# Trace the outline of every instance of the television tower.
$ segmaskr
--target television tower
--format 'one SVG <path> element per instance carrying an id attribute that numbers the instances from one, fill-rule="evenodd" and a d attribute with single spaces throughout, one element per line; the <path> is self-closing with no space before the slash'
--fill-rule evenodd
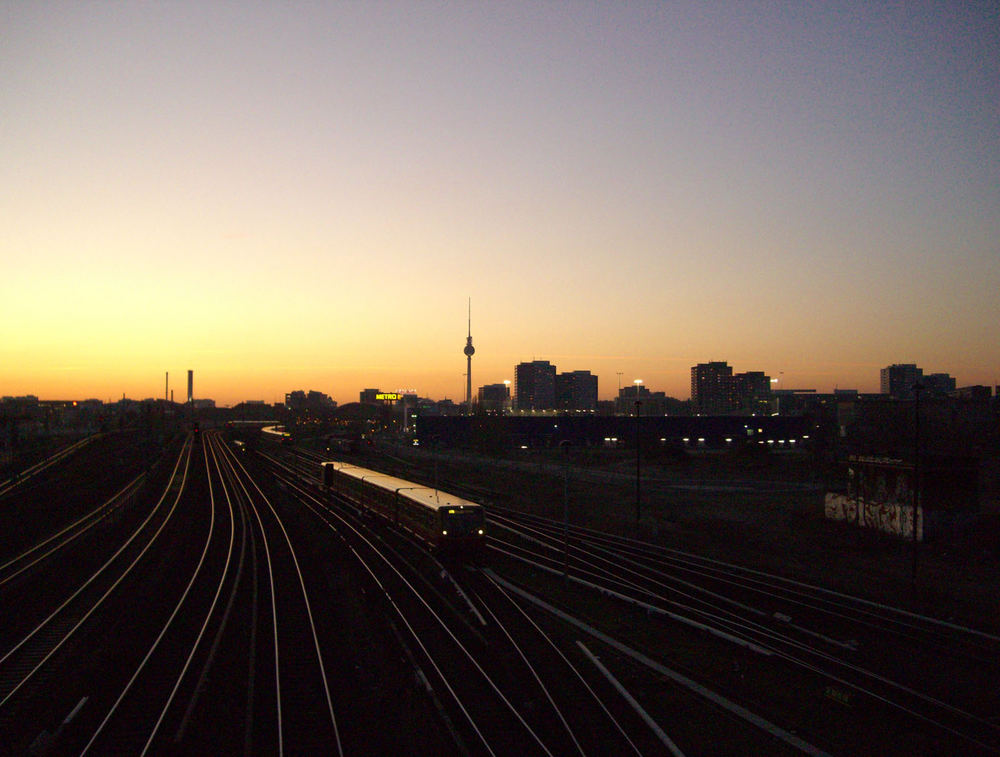
<path id="1" fill-rule="evenodd" d="M 464 353 L 467 357 L 467 367 L 466 410 L 467 414 L 471 414 L 471 389 L 472 385 L 471 376 L 471 362 L 475 349 L 472 343 L 471 330 L 471 298 L 469 298 L 469 306 L 468 333 L 466 345 L 464 348 Z"/>

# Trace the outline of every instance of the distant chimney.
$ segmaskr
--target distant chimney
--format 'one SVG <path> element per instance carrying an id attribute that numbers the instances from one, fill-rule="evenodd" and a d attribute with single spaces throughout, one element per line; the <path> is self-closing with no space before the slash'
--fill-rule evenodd
<path id="1" fill-rule="evenodd" d="M 187 400 L 189 404 L 193 401 L 193 370 L 188 370 L 188 385 Z"/>

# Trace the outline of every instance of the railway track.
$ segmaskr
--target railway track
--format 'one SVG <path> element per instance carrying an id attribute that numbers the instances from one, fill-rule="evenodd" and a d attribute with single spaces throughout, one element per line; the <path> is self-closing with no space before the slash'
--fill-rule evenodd
<path id="1" fill-rule="evenodd" d="M 158 479 L 149 485 L 157 485 L 160 477 L 159 466 L 152 464 L 159 448 L 132 431 L 91 436 L 38 463 L 31 475 L 20 475 L 16 485 L 9 481 L 0 495 L 0 563 L 4 563 L 91 513 L 142 474 Z"/>
<path id="2" fill-rule="evenodd" d="M 309 598 L 294 549 L 281 517 L 253 477 L 214 434 L 204 434 L 208 508 L 204 542 L 186 585 L 143 657 L 83 749 L 83 753 L 105 753 L 110 750 L 166 752 L 191 753 L 212 744 L 215 749 L 265 754 L 306 753 L 340 754 L 337 725 Z M 236 693 L 234 700 L 221 696 Z"/>
<path id="3" fill-rule="evenodd" d="M 84 554 L 95 544 L 88 536 L 98 512 L 61 535 L 28 551 L 32 569 L 18 568 L 23 559 L 7 566 L 12 572 L 0 598 L 6 603 L 32 597 L 30 612 L 41 618 L 28 630 L 4 628 L 21 638 L 5 638 L 0 665 L 0 726 L 9 737 L 0 749 L 10 753 L 190 753 L 210 744 L 219 750 L 266 754 L 301 753 L 338 753 L 336 727 L 309 601 L 293 547 L 280 517 L 254 480 L 218 439 L 205 433 L 203 446 L 187 441 L 177 458 L 174 473 L 144 519 L 130 531 L 120 526 L 99 535 L 112 554 L 64 600 L 53 600 L 60 552 Z M 53 721 L 52 712 L 72 714 Z"/>
<path id="4" fill-rule="evenodd" d="M 480 629 L 473 630 L 468 619 L 460 618 L 454 606 L 442 601 L 440 594 L 427 586 L 424 576 L 409 563 L 348 504 L 332 505 L 301 483 L 301 476 L 288 468 L 283 475 L 280 460 L 270 458 L 275 475 L 293 490 L 303 504 L 346 544 L 355 559 L 359 576 L 367 576 L 375 599 L 392 618 L 407 657 L 412 661 L 414 676 L 424 681 L 439 703 L 445 701 L 448 712 L 445 721 L 450 726 L 456 749 L 489 754 L 504 754 L 517 747 L 539 754 L 551 754 L 534 727 L 528 721 L 482 660 L 483 637 Z"/>
<path id="5" fill-rule="evenodd" d="M 229 446 L 212 430 L 179 446 L 166 469 L 120 481 L 103 499 L 50 523 L 39 518 L 33 540 L 4 555 L 0 567 L 0 725 L 2 754 L 196 753 L 647 754 L 756 753 L 778 754 L 933 753 L 998 753 L 995 681 L 1000 640 L 990 634 L 714 560 L 492 507 L 486 567 L 439 559 L 414 535 L 321 488 L 319 457 L 276 445 L 252 454 Z M 44 474 L 64 481 L 79 459 L 71 454 Z M 8 497 L 3 503 L 12 519 L 30 502 Z"/>
<path id="6" fill-rule="evenodd" d="M 737 718 L 731 714 L 739 709 L 730 703 L 731 710 L 720 720 L 718 710 L 725 697 L 693 694 L 691 688 L 680 687 L 671 692 L 674 704 L 680 702 L 686 715 L 697 713 L 695 723 L 713 722 L 710 742 L 706 742 L 706 733 L 687 728 L 681 747 L 667 733 L 678 725 L 676 717 L 658 708 L 655 719 L 623 688 L 614 672 L 600 669 L 599 657 L 588 649 L 588 643 L 602 654 L 615 658 L 611 665 L 637 687 L 662 692 L 663 670 L 644 668 L 618 654 L 605 638 L 581 638 L 580 630 L 587 624 L 574 625 L 568 615 L 556 617 L 539 602 L 525 601 L 531 594 L 499 576 L 466 568 L 453 575 L 463 597 L 470 599 L 475 616 L 485 620 L 480 634 L 490 638 L 490 654 L 505 659 L 498 678 L 505 681 L 512 700 L 525 702 L 525 720 L 543 712 L 545 738 L 557 739 L 551 753 L 604 753 L 612 744 L 614 753 L 682 753 L 685 746 L 697 754 L 726 744 L 734 750 L 755 750 L 773 754 L 804 752 L 823 755 L 821 750 L 771 724 L 762 729 L 756 725 L 762 718 Z M 300 480 L 303 492 L 323 503 L 315 491 L 319 456 L 298 453 L 295 457 L 287 457 L 287 481 Z M 394 532 L 382 529 L 380 539 Z M 421 573 L 431 575 L 436 571 L 424 569 Z M 531 747 L 519 742 L 519 750 Z"/>
<path id="7" fill-rule="evenodd" d="M 691 635 L 699 633 L 713 645 L 751 651 L 794 676 L 803 691 L 822 692 L 838 706 L 824 708 L 829 720 L 849 709 L 852 722 L 869 722 L 869 734 L 881 732 L 888 741 L 885 748 L 895 748 L 900 731 L 915 743 L 987 753 L 1000 752 L 1000 729 L 990 716 L 995 710 L 995 681 L 1000 640 L 989 634 L 754 571 L 579 528 L 566 529 L 562 523 L 494 508 L 491 512 L 491 549 L 503 557 L 567 579 L 586 589 L 643 610 L 666 626 Z M 821 740 L 833 740 L 837 732 L 850 733 L 845 722 L 824 731 Z"/>
<path id="8" fill-rule="evenodd" d="M 417 671 L 444 711 L 440 716 L 450 726 L 456 749 L 485 754 L 528 753 L 549 754 L 582 753 L 579 721 L 572 725 L 563 696 L 573 697 L 577 692 L 566 693 L 565 676 L 571 671 L 564 657 L 555 657 L 558 674 L 550 674 L 547 681 L 539 674 L 538 649 L 551 656 L 550 647 L 533 640 L 530 654 L 527 645 L 514 639 L 517 634 L 482 597 L 488 593 L 495 602 L 495 591 L 462 589 L 476 574 L 461 568 L 453 575 L 403 534 L 392 533 L 355 515 L 350 506 L 329 503 L 302 482 L 300 465 L 298 473 L 289 468 L 285 480 L 330 526 L 346 536 L 364 571 L 370 574 L 399 628 L 405 631 L 400 641 Z M 617 743 L 630 744 L 623 730 L 596 699 L 589 707 L 597 709 L 601 718 L 595 721 L 592 710 L 574 702 L 577 714 L 585 711 L 590 734 L 599 730 L 604 750 Z M 401 554 L 415 550 L 424 567 L 418 567 Z M 426 575 L 448 576 L 443 585 L 429 585 Z M 527 625 L 533 636 L 539 633 L 537 626 Z M 525 616 L 516 615 L 517 622 L 525 627 Z"/>
<path id="9" fill-rule="evenodd" d="M 31 735 L 31 723 L 36 723 L 42 746 L 53 731 L 46 728 L 54 703 L 56 712 L 79 714 L 86 695 L 73 698 L 72 687 L 66 687 L 53 696 L 52 688 L 62 680 L 62 671 L 75 656 L 91 654 L 95 642 L 95 627 L 99 637 L 102 616 L 121 610 L 116 604 L 122 591 L 173 515 L 188 468 L 191 445 L 185 444 L 178 455 L 166 487 L 148 513 L 112 523 L 100 518 L 113 505 L 107 502 L 95 511 L 6 563 L 0 590 L 9 621 L 4 626 L 0 647 L 0 731 Z M 13 754 L 18 752 L 17 742 L 11 739 L 5 745 Z"/>
<path id="10" fill-rule="evenodd" d="M 98 433 L 86 437 L 64 447 L 42 460 L 29 466 L 18 473 L 17 478 L 9 478 L 0 482 L 0 498 L 29 483 L 34 478 L 46 470 L 58 464 L 87 445 L 106 435 Z"/>
<path id="11" fill-rule="evenodd" d="M 675 549 L 583 529 L 546 518 L 490 506 L 488 561 L 505 575 L 518 577 L 515 583 L 563 598 L 563 609 L 576 606 L 599 627 L 616 628 L 616 618 L 630 618 L 626 633 L 641 640 L 640 648 L 653 659 L 671 661 L 679 673 L 726 694 L 766 718 L 839 754 L 880 748 L 884 753 L 998 753 L 997 689 L 999 638 L 986 632 Z M 385 469 L 427 483 L 430 473 L 401 460 L 386 459 Z M 444 485 L 469 500 L 493 496 L 452 482 Z M 677 649 L 662 642 L 669 637 Z"/>

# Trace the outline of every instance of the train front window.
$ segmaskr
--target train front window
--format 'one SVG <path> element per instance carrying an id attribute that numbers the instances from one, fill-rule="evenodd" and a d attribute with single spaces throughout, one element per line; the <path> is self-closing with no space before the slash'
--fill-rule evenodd
<path id="1" fill-rule="evenodd" d="M 442 513 L 442 527 L 449 537 L 457 537 L 478 535 L 484 527 L 483 511 L 478 508 L 449 509 Z"/>

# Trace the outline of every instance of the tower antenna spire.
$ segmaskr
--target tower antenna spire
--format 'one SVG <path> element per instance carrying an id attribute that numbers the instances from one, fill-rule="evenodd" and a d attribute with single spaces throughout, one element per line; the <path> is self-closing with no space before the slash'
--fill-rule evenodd
<path id="1" fill-rule="evenodd" d="M 467 381 L 466 392 L 466 413 L 471 415 L 471 388 L 472 384 L 471 377 L 471 363 L 472 357 L 475 352 L 472 342 L 471 331 L 471 296 L 468 301 L 468 331 L 467 342 L 463 351 L 467 358 L 467 368 L 466 377 Z"/>

